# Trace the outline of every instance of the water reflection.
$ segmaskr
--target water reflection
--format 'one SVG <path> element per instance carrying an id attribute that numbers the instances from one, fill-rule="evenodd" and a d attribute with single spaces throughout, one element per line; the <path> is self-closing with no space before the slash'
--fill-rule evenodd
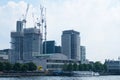
<path id="1" fill-rule="evenodd" d="M 65 77 L 51 76 L 36 76 L 32 77 L 11 77 L 3 78 L 5 77 L 0 77 L 0 80 L 120 80 L 120 76 L 104 76 L 90 77 Z"/>

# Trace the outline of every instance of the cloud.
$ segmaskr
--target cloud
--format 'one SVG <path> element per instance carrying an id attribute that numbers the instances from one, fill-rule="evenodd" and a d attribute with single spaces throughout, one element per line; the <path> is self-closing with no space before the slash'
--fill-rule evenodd
<path id="1" fill-rule="evenodd" d="M 0 29 L 1 27 L 0 32 L 0 37 L 1 35 L 0 44 L 1 44 L 0 49 L 10 48 L 10 42 L 9 44 L 10 40 L 10 33 L 13 29 L 14 31 L 16 27 L 15 28 L 16 24 L 16 20 L 18 20 L 21 16 L 22 18 L 23 11 L 24 13 L 24 9 L 26 5 L 26 3 L 22 1 L 18 2 L 20 3 L 16 3 L 13 1 L 9 1 L 8 3 L 2 6 L 0 6 L 0 19 L 1 17 L 0 22 Z"/>
<path id="2" fill-rule="evenodd" d="M 104 59 L 109 58 L 111 59 L 116 58 L 119 56 L 120 48 L 119 50 L 120 44 L 120 36 L 119 38 L 120 30 L 119 24 L 120 26 L 120 1 L 118 0 L 63 0 L 65 1 L 57 0 L 59 1 L 53 0 L 47 0 L 44 2 L 46 9 L 47 7 L 47 32 L 48 30 L 47 39 L 50 40 L 56 40 L 57 44 L 60 45 L 61 45 L 61 35 L 63 30 L 72 29 L 79 31 L 81 34 L 80 33 L 81 39 L 81 44 L 86 46 L 87 52 L 87 58 L 91 60 L 99 60 L 104 61 Z M 3 46 L 0 46 L 0 49 L 2 49 L 10 46 L 9 41 L 10 43 L 10 31 L 15 30 L 16 20 L 17 20 L 22 17 L 20 16 L 25 13 L 25 11 L 27 3 L 31 3 L 30 2 L 20 1 L 19 2 L 9 1 L 8 3 L 2 6 L 0 6 L 0 31 L 0 35 L 2 39 L 2 41 L 0 38 L 0 44 Z M 34 13 L 37 18 L 40 12 L 39 10 L 39 6 L 40 4 L 35 3 L 34 5 L 33 1 L 30 5 L 30 8 L 29 13 L 27 19 L 27 27 L 29 27 L 33 26 L 33 19 L 31 14 L 34 12 Z"/>
<path id="3" fill-rule="evenodd" d="M 87 49 L 87 58 L 91 60 L 102 60 L 110 58 L 110 59 L 117 58 L 119 55 L 120 50 L 118 49 L 120 46 L 120 45 L 118 45 L 120 42 L 119 33 L 120 35 L 119 29 L 120 15 L 120 1 L 118 0 L 112 1 L 114 0 L 74 0 L 68 1 L 66 0 L 66 1 L 60 4 L 58 3 L 57 5 L 57 2 L 51 5 L 52 4 L 47 5 L 50 6 L 46 9 L 50 10 L 48 15 L 48 23 L 49 29 L 48 31 L 49 35 L 53 35 L 52 38 L 56 39 L 56 34 L 53 33 L 58 33 L 60 37 L 61 35 L 61 31 L 65 30 L 66 29 L 74 29 L 80 32 L 81 32 L 81 44 L 85 45 Z M 50 19 L 49 17 L 50 15 Z M 48 36 L 50 37 L 52 36 Z"/>

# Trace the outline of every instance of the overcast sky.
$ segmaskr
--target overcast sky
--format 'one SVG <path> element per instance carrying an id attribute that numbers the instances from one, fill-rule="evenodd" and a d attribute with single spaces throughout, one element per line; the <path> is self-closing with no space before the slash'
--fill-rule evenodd
<path id="1" fill-rule="evenodd" d="M 32 12 L 33 14 L 34 12 L 35 18 L 39 17 L 40 11 L 39 7 L 41 3 L 47 8 L 47 15 L 46 13 L 47 19 L 47 39 L 50 40 L 55 40 L 57 45 L 61 45 L 61 39 L 62 31 L 64 30 L 68 30 L 72 29 L 80 32 L 81 41 L 81 45 L 86 46 L 86 51 L 87 59 L 92 60 L 99 61 L 103 61 L 106 59 L 117 59 L 120 54 L 120 0 L 42 0 L 0 0 L 0 49 L 3 49 L 10 48 L 10 32 L 15 30 L 16 28 L 16 20 L 18 20 L 22 18 L 22 14 L 24 14 L 28 3 L 30 4 L 30 8 L 28 12 L 27 21 L 27 27 L 33 27 L 34 23 L 32 16 Z"/>

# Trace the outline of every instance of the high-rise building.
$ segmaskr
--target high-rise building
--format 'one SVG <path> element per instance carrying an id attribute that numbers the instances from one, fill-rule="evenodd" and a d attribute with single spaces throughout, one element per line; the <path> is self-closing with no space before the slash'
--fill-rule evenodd
<path id="1" fill-rule="evenodd" d="M 55 46 L 55 53 L 61 53 L 61 46 Z"/>
<path id="2" fill-rule="evenodd" d="M 57 53 L 61 53 L 61 46 L 57 46 L 55 45 L 55 41 L 53 40 L 49 41 L 47 41 L 45 42 L 47 43 L 43 42 L 43 54 L 48 54 Z M 45 50 L 46 50 L 46 51 L 45 52 Z"/>
<path id="3" fill-rule="evenodd" d="M 24 37 L 23 30 L 23 26 L 22 21 L 17 21 L 16 30 L 16 32 L 11 32 L 11 45 L 12 51 L 11 49 L 12 53 L 11 54 L 13 58 L 12 57 L 11 62 L 15 63 L 14 62 L 24 59 L 23 58 L 23 35 Z"/>
<path id="4" fill-rule="evenodd" d="M 62 38 L 62 53 L 64 54 L 70 59 L 80 60 L 80 33 L 76 31 L 72 30 L 65 30 L 67 31 L 63 31 Z"/>
<path id="5" fill-rule="evenodd" d="M 55 41 L 47 41 L 43 43 L 43 52 L 44 54 L 48 54 L 55 53 Z M 45 52 L 45 50 L 46 50 L 46 51 Z"/>
<path id="6" fill-rule="evenodd" d="M 15 32 L 11 32 L 11 58 L 10 62 L 12 63 L 19 62 L 23 60 L 30 60 L 35 56 L 39 56 L 42 52 L 42 36 L 40 32 L 40 29 L 34 28 L 27 28 L 23 29 L 23 22 L 21 21 L 17 21 L 16 30 Z"/>
<path id="7" fill-rule="evenodd" d="M 81 63 L 84 63 L 86 60 L 86 50 L 85 46 L 80 46 L 80 57 Z"/>
<path id="8" fill-rule="evenodd" d="M 31 59 L 35 56 L 39 56 L 42 52 L 42 38 L 40 32 L 40 30 L 36 28 L 25 28 L 24 31 L 23 45 L 23 60 L 33 60 Z"/>

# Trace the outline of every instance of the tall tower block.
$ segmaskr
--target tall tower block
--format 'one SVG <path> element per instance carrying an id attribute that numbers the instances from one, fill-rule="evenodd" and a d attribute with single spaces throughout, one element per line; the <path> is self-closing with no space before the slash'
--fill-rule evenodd
<path id="1" fill-rule="evenodd" d="M 62 38 L 62 53 L 64 54 L 70 59 L 80 60 L 80 35 L 79 37 L 80 33 L 79 32 L 72 30 L 65 30 L 67 31 L 63 31 Z"/>
<path id="2" fill-rule="evenodd" d="M 42 38 L 41 40 L 42 37 L 40 33 L 40 30 L 36 28 L 26 28 L 24 29 L 24 33 L 23 46 L 23 60 L 28 60 L 26 61 L 31 60 L 32 60 L 34 56 L 39 56 L 40 54 L 41 52 L 42 54 L 42 48 L 41 50 L 42 42 Z"/>
<path id="3" fill-rule="evenodd" d="M 11 61 L 10 59 L 11 63 L 14 63 L 23 59 L 23 36 L 24 36 L 23 32 L 23 28 L 22 21 L 17 21 L 16 27 L 16 31 L 15 32 L 11 32 L 11 46 L 12 50 Z"/>

